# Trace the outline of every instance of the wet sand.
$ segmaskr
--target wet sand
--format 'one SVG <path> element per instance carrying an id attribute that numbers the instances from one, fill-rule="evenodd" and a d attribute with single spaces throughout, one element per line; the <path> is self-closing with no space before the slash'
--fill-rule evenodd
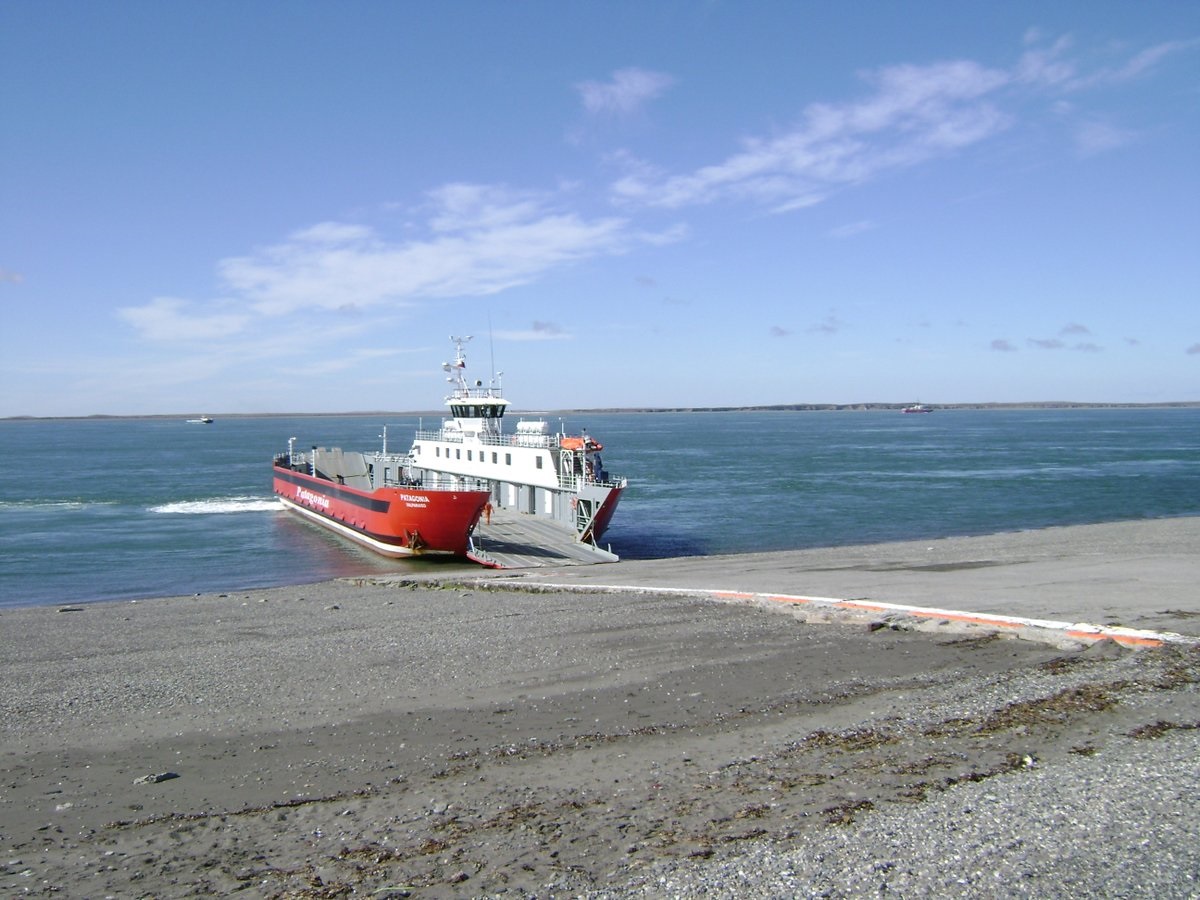
<path id="1" fill-rule="evenodd" d="M 1165 732 L 1194 741 L 1200 719 L 1197 652 L 1187 645 L 1133 652 L 1107 642 L 1071 649 L 986 632 L 919 631 L 876 621 L 807 622 L 773 609 L 656 591 L 652 588 L 701 587 L 875 599 L 1200 633 L 1199 519 L 1176 519 L 862 548 L 646 562 L 490 576 L 517 590 L 491 590 L 461 580 L 355 581 L 150 601 L 4 610 L 0 620 L 0 893 L 179 897 L 244 891 L 251 896 L 547 896 L 640 890 L 662 862 L 699 863 L 770 843 L 794 847 L 877 812 L 912 809 L 961 786 L 1036 768 L 1042 776 L 1074 759 Z M 640 585 L 644 592 L 526 590 L 568 579 L 581 586 Z"/>

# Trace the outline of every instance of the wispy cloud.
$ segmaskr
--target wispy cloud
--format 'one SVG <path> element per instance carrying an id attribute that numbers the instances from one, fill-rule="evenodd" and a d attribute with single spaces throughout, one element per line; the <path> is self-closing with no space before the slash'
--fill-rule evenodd
<path id="1" fill-rule="evenodd" d="M 349 304 L 365 307 L 385 302 L 404 303 L 419 299 L 490 295 L 533 280 L 550 270 L 581 259 L 623 252 L 634 241 L 625 219 L 607 218 L 588 220 L 576 213 L 552 210 L 530 196 L 511 197 L 502 192 L 476 186 L 453 185 L 430 195 L 435 211 L 429 222 L 432 233 L 428 238 L 398 242 L 388 241 L 366 228 L 329 223 L 291 235 L 290 239 L 249 256 L 224 260 L 219 267 L 224 282 L 233 293 L 248 300 L 252 308 L 261 315 L 277 315 L 303 309 L 335 309 Z"/>
<path id="2" fill-rule="evenodd" d="M 558 323 L 545 321 L 534 321 L 528 330 L 507 330 L 495 332 L 495 337 L 503 340 L 519 342 L 569 339 L 573 336 Z"/>
<path id="3" fill-rule="evenodd" d="M 0 267 L 0 283 L 21 283 L 24 279 L 21 273 L 10 270 Z"/>
<path id="4" fill-rule="evenodd" d="M 1030 347 L 1046 350 L 1056 350 L 1069 349 L 1081 352 L 1101 352 L 1103 348 L 1091 341 L 1080 342 L 1070 345 L 1058 338 L 1050 338 L 1042 339 L 1030 338 L 1026 340 Z M 1085 326 L 1074 324 L 1067 326 L 1059 332 L 1063 335 L 1082 334 L 1091 334 Z"/>
<path id="5" fill-rule="evenodd" d="M 810 327 L 808 331 L 812 333 L 835 334 L 839 332 L 844 326 L 835 314 L 831 313 L 825 317 L 822 321 Z"/>
<path id="6" fill-rule="evenodd" d="M 769 138 L 745 138 L 739 152 L 686 173 L 668 173 L 649 162 L 624 155 L 625 174 L 611 186 L 616 202 L 674 209 L 722 201 L 748 203 L 779 214 L 814 205 L 847 186 L 863 184 L 888 173 L 952 155 L 1007 131 L 1020 120 L 1021 101 L 1032 95 L 1058 97 L 1135 78 L 1146 73 L 1173 54 L 1192 47 L 1195 42 L 1173 42 L 1152 47 L 1089 72 L 1071 56 L 1073 41 L 1066 36 L 1047 44 L 1039 33 L 1028 35 L 1027 48 L 1009 70 L 964 59 L 920 65 L 896 65 L 865 72 L 862 77 L 870 90 L 861 99 L 841 103 L 814 103 L 808 106 L 795 126 Z M 1088 155 L 1116 148 L 1137 137 L 1119 124 L 1092 118 L 1073 123 L 1077 150 Z M 1072 105 L 1060 104 L 1059 113 L 1075 113 Z"/>
<path id="7" fill-rule="evenodd" d="M 227 337 L 243 330 L 252 317 L 244 313 L 213 310 L 198 310 L 196 304 L 179 298 L 156 298 L 144 306 L 120 308 L 117 314 L 138 330 L 142 336 L 152 341 L 175 342 L 186 342 L 210 340 Z"/>
<path id="8" fill-rule="evenodd" d="M 778 338 L 786 337 L 790 335 L 791 331 L 779 325 L 772 325 L 769 330 L 770 336 Z"/>
<path id="9" fill-rule="evenodd" d="M 648 102 L 659 96 L 672 86 L 676 80 L 668 74 L 633 67 L 616 70 L 608 82 L 586 81 L 576 85 L 585 108 L 592 113 L 601 113 L 626 115 L 636 111 Z"/>
<path id="10" fill-rule="evenodd" d="M 1006 339 L 995 339 L 990 342 L 990 349 L 997 352 L 1017 352 L 1017 348 L 1012 343 Z"/>
<path id="11" fill-rule="evenodd" d="M 1086 121 L 1080 123 L 1076 128 L 1074 137 L 1076 149 L 1081 156 L 1092 156 L 1112 150 L 1128 144 L 1135 140 L 1137 136 L 1133 131 L 1119 128 L 1107 122 L 1095 121 Z"/>
<path id="12" fill-rule="evenodd" d="M 874 222 L 869 220 L 862 220 L 836 227 L 829 232 L 830 236 L 835 238 L 842 239 L 849 238 L 875 229 L 879 226 Z"/>
<path id="13" fill-rule="evenodd" d="M 550 197 L 484 185 L 450 184 L 429 193 L 422 237 L 394 241 L 361 224 L 326 222 L 298 230 L 282 242 L 218 263 L 223 300 L 203 303 L 160 297 L 142 306 L 122 308 L 118 314 L 151 341 L 178 341 L 230 336 L 246 329 L 256 320 L 305 313 L 346 313 L 384 305 L 398 309 L 422 300 L 489 295 L 533 281 L 549 271 L 585 259 L 620 254 L 639 244 L 672 241 L 672 232 L 635 232 L 626 219 L 615 217 L 591 218 L 555 206 Z"/>
<path id="14" fill-rule="evenodd" d="M 659 175 L 646 165 L 637 166 L 612 187 L 617 199 L 673 208 L 722 200 L 739 200 L 764 205 L 778 212 L 816 204 L 838 187 L 868 180 L 887 170 L 910 166 L 975 143 L 1007 128 L 1011 120 L 986 98 L 1010 79 L 1007 73 L 964 60 L 923 66 L 907 65 L 887 67 L 863 76 L 874 90 L 865 99 L 845 104 L 816 103 L 809 106 L 797 127 L 771 139 L 752 138 L 744 141 L 742 151 L 726 159 L 682 175 Z"/>

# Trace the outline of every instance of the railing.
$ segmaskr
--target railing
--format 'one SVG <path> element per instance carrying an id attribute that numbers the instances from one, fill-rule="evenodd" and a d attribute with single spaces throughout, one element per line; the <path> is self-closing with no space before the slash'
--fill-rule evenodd
<path id="1" fill-rule="evenodd" d="M 471 432 L 472 439 L 477 439 L 479 443 L 490 446 L 512 446 L 547 449 L 553 448 L 559 436 L 536 434 L 491 434 L 483 432 Z M 463 443 L 465 434 L 448 434 L 441 430 L 435 431 L 419 431 L 415 435 L 416 440 L 437 441 L 452 443 Z"/>
<path id="2" fill-rule="evenodd" d="M 423 476 L 419 479 L 403 484 L 389 482 L 389 486 L 404 487 L 410 487 L 414 489 L 425 489 L 441 491 L 451 490 L 474 491 L 485 491 L 491 489 L 491 483 L 488 479 L 456 477 L 444 475 L 424 470 Z"/>
<path id="3" fill-rule="evenodd" d="M 611 476 L 603 480 L 594 480 L 579 476 L 565 475 L 559 474 L 559 489 L 575 492 L 585 485 L 592 485 L 607 488 L 626 488 L 628 478 Z"/>
<path id="4" fill-rule="evenodd" d="M 450 400 L 466 399 L 501 400 L 504 399 L 497 387 L 456 387 L 452 393 Z"/>

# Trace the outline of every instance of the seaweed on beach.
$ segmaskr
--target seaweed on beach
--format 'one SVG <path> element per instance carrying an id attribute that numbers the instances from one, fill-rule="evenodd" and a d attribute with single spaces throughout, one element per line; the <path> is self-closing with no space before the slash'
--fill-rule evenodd
<path id="1" fill-rule="evenodd" d="M 873 810 L 876 805 L 869 800 L 860 800 L 858 801 L 849 801 L 825 808 L 822 812 L 825 818 L 826 823 L 832 825 L 848 825 L 853 824 L 857 813 Z"/>
<path id="2" fill-rule="evenodd" d="M 1129 736 L 1136 739 L 1155 739 L 1161 737 L 1170 732 L 1180 730 L 1193 730 L 1200 729 L 1200 722 L 1188 723 L 1171 722 L 1161 720 L 1140 726 L 1129 732 Z"/>

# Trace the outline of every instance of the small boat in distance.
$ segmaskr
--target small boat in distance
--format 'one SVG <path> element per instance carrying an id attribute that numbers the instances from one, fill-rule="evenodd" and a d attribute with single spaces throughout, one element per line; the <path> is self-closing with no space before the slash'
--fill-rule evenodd
<path id="1" fill-rule="evenodd" d="M 212 417 L 206 415 L 201 417 L 185 420 L 189 424 L 212 424 L 214 420 Z"/>
<path id="2" fill-rule="evenodd" d="M 933 409 L 920 403 L 917 403 L 903 408 L 902 412 L 906 414 L 916 414 L 929 413 L 933 412 Z"/>

